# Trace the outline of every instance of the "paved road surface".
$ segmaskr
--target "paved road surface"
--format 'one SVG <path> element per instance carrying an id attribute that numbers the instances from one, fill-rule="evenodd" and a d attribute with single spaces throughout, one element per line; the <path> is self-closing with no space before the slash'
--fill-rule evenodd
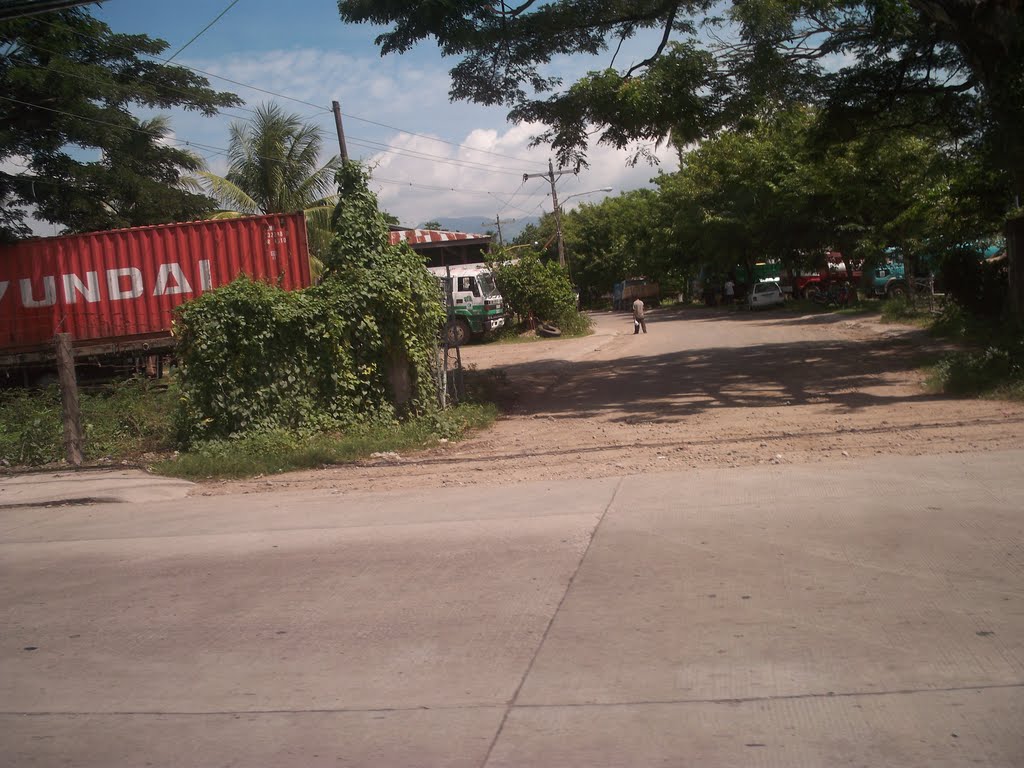
<path id="1" fill-rule="evenodd" d="M 310 491 L 47 508 L 8 506 L 0 511 L 0 763 L 18 766 L 367 766 L 1020 766 L 1024 758 L 1024 451 L 871 458 L 835 465 L 747 467 L 483 487 L 364 493 Z"/>

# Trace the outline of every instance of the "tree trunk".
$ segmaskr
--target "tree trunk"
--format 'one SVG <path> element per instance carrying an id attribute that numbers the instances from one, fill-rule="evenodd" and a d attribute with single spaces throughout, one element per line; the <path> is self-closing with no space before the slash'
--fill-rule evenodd
<path id="1" fill-rule="evenodd" d="M 1021 323 L 1024 318 L 1024 217 L 1010 218 L 1006 225 L 1007 259 L 1009 270 L 1009 286 L 1005 311 L 1009 320 Z"/>

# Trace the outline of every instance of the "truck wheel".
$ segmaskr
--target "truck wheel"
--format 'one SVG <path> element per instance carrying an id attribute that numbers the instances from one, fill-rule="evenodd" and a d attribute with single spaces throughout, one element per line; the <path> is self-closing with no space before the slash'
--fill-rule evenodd
<path id="1" fill-rule="evenodd" d="M 450 322 L 447 327 L 447 338 L 449 346 L 461 346 L 469 342 L 471 338 L 471 330 L 469 324 L 463 318 L 456 318 Z"/>
<path id="2" fill-rule="evenodd" d="M 896 283 L 889 286 L 886 291 L 888 298 L 893 299 L 906 297 L 907 293 L 906 286 L 900 283 Z"/>

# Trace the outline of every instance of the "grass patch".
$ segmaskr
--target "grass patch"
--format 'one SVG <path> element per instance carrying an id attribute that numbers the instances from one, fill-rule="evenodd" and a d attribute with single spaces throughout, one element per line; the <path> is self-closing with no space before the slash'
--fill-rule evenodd
<path id="1" fill-rule="evenodd" d="M 491 404 L 468 403 L 435 414 L 405 421 L 363 425 L 343 432 L 323 434 L 307 434 L 276 430 L 224 440 L 208 441 L 183 454 L 158 464 L 153 468 L 161 474 L 190 479 L 241 478 L 352 462 L 378 452 L 383 453 L 416 450 L 432 446 L 442 439 L 458 439 L 469 431 L 489 426 L 497 416 L 497 408 Z"/>
<path id="2" fill-rule="evenodd" d="M 947 354 L 927 370 L 927 386 L 932 391 L 964 396 L 975 396 L 1024 401 L 1024 330 L 1012 328 L 993 320 L 986 320 L 969 315 L 954 304 L 948 304 L 930 325 L 930 333 L 936 337 L 950 339 L 966 345 L 967 349 Z"/>
<path id="3" fill-rule="evenodd" d="M 154 386 L 142 377 L 97 388 L 83 389 L 79 394 L 85 440 L 84 450 L 86 461 L 97 462 L 105 459 L 137 462 L 144 454 L 173 450 L 174 434 L 173 416 L 178 394 L 173 385 Z M 60 395 L 56 385 L 43 390 L 11 390 L 0 393 L 0 460 L 10 466 L 38 466 L 59 462 L 64 458 Z"/>
<path id="4" fill-rule="evenodd" d="M 526 323 L 510 324 L 487 336 L 482 343 L 489 344 L 516 344 L 546 341 L 556 341 L 560 339 L 584 337 L 593 334 L 593 322 L 589 315 L 581 312 L 570 318 L 559 327 L 562 332 L 561 336 L 552 338 L 540 336 L 533 330 L 529 329 Z"/>
<path id="5" fill-rule="evenodd" d="M 881 309 L 881 322 L 886 323 L 895 323 L 912 325 L 923 328 L 931 328 L 936 317 L 928 308 L 924 300 L 913 304 L 904 296 L 883 301 Z"/>
<path id="6" fill-rule="evenodd" d="M 1018 341 L 1017 345 L 994 344 L 982 349 L 955 352 L 945 356 L 936 364 L 928 369 L 927 386 L 931 391 L 963 396 L 973 396 L 1024 401 L 1024 344 Z"/>
<path id="7" fill-rule="evenodd" d="M 174 417 L 179 397 L 174 382 L 155 385 L 141 378 L 81 391 L 80 400 L 85 441 L 85 459 L 88 464 L 120 463 L 145 464 L 162 457 L 153 468 L 162 474 L 190 478 L 251 476 L 353 461 L 375 452 L 406 451 L 435 445 L 440 438 L 457 439 L 470 430 L 489 426 L 497 416 L 497 406 L 482 401 L 503 387 L 501 382 L 471 375 L 467 380 L 470 398 L 476 401 L 433 415 L 398 423 L 370 424 L 336 433 L 298 433 L 278 430 L 232 439 L 207 442 L 186 453 L 174 455 L 176 430 Z M 60 395 L 56 386 L 41 390 L 12 390 L 0 392 L 0 461 L 4 466 L 21 467 L 55 465 L 64 459 Z"/>

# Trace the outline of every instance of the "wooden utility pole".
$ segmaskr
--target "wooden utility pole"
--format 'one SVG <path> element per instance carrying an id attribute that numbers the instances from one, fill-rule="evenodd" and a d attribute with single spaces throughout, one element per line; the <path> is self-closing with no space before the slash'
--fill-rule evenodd
<path id="1" fill-rule="evenodd" d="M 62 333 L 55 336 L 56 356 L 62 403 L 62 415 L 65 453 L 68 463 L 74 466 L 80 466 L 83 461 L 83 442 L 80 410 L 71 334 Z"/>
<path id="2" fill-rule="evenodd" d="M 549 170 L 547 174 L 540 173 L 536 174 L 524 174 L 523 178 L 524 182 L 528 181 L 530 178 L 541 177 L 547 178 L 550 182 L 554 216 L 555 216 L 557 242 L 559 262 L 560 266 L 565 266 L 565 254 L 564 243 L 561 224 L 561 212 L 558 203 L 556 185 L 556 178 L 567 173 L 574 173 L 569 169 L 560 169 L 555 171 L 552 161 L 549 158 Z"/>
<path id="3" fill-rule="evenodd" d="M 503 247 L 503 237 L 502 233 L 501 224 L 500 213 L 493 222 L 483 222 L 483 225 L 488 226 L 495 224 L 497 229 L 497 233 L 499 241 L 499 246 Z M 506 222 L 515 222 L 515 219 L 508 220 L 507 218 Z"/>
<path id="4" fill-rule="evenodd" d="M 335 100 L 332 103 L 339 143 L 340 153 L 341 159 L 343 163 L 347 163 L 349 159 L 343 126 L 339 101 Z"/>

